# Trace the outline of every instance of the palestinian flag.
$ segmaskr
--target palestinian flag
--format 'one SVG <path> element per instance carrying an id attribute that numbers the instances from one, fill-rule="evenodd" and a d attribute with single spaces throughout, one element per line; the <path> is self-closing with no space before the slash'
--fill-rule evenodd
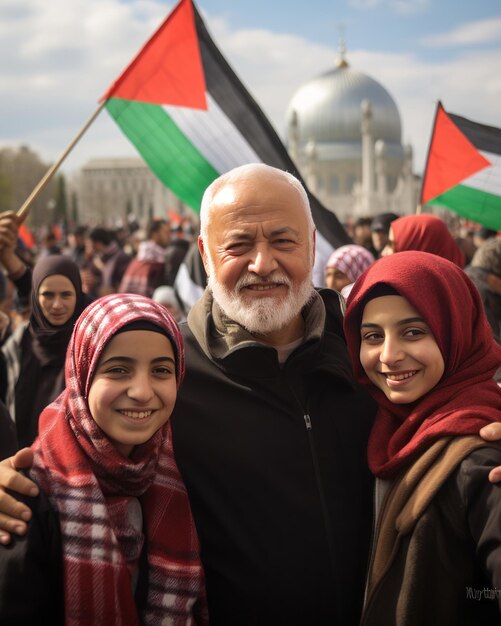
<path id="1" fill-rule="evenodd" d="M 189 206 L 198 212 L 204 190 L 219 175 L 237 166 L 252 162 L 262 162 L 291 172 L 301 179 L 283 144 L 266 117 L 226 61 L 211 38 L 192 0 L 181 0 L 131 63 L 103 96 L 106 108 L 158 178 Z M 324 239 L 330 250 L 351 240 L 336 216 L 309 193 L 313 216 L 317 229 L 317 238 Z"/>
<path id="2" fill-rule="evenodd" d="M 445 207 L 461 216 L 495 230 L 501 230 L 501 129 L 477 123 L 454 114 L 446 113 L 440 101 L 437 108 L 422 188 L 420 203 Z"/>

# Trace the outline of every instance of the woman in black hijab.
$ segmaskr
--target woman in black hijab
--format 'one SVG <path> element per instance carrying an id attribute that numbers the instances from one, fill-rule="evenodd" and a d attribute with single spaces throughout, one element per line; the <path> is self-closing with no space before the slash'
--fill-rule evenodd
<path id="1" fill-rule="evenodd" d="M 77 265 L 67 257 L 62 255 L 50 255 L 40 259 L 36 264 L 33 271 L 31 293 L 31 314 L 28 324 L 23 331 L 11 337 L 2 349 L 2 357 L 0 367 L 6 368 L 7 386 L 4 400 L 12 418 L 15 422 L 19 447 L 30 446 L 38 434 L 38 418 L 42 410 L 58 396 L 64 388 L 64 365 L 66 350 L 75 322 L 90 300 L 87 295 L 83 293 L 79 269 Z"/>

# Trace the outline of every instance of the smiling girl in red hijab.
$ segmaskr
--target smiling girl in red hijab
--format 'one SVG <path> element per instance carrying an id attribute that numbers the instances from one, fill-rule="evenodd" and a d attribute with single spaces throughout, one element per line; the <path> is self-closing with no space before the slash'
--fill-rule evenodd
<path id="1" fill-rule="evenodd" d="M 476 287 L 457 265 L 432 253 L 403 252 L 377 260 L 357 281 L 349 297 L 345 321 L 345 332 L 355 375 L 380 405 L 368 445 L 369 466 L 377 478 L 376 501 L 379 515 L 375 545 L 369 573 L 367 599 L 362 622 L 365 626 L 422 626 L 426 624 L 494 625 L 500 623 L 501 587 L 501 487 L 488 482 L 489 470 L 501 464 L 501 450 L 476 436 L 480 427 L 501 419 L 501 390 L 492 377 L 501 363 L 501 348 L 494 341 Z"/>

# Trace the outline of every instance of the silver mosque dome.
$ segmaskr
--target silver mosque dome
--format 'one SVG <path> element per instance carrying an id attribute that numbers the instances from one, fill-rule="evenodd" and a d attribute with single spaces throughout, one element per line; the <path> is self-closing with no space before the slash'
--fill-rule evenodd
<path id="1" fill-rule="evenodd" d="M 342 55 L 335 68 L 311 80 L 298 89 L 289 103 L 286 114 L 288 146 L 294 138 L 303 149 L 308 142 L 314 142 L 318 149 L 320 158 L 334 159 L 356 157 L 360 155 L 361 130 L 361 106 L 364 101 L 370 101 L 372 110 L 372 135 L 374 139 L 383 141 L 388 151 L 399 160 L 404 156 L 401 141 L 401 123 L 399 111 L 392 97 L 382 85 L 370 77 L 351 68 Z"/>

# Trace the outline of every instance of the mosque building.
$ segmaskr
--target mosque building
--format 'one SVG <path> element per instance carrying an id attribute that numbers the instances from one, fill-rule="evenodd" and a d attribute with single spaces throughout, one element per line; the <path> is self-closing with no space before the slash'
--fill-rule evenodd
<path id="1" fill-rule="evenodd" d="M 290 101 L 286 114 L 286 139 L 287 149 L 310 189 L 326 207 L 335 212 L 341 222 L 348 224 L 359 218 L 386 212 L 392 212 L 403 215 L 415 212 L 418 200 L 420 181 L 413 173 L 412 146 L 402 144 L 402 128 L 400 115 L 396 103 L 386 89 L 372 78 L 352 68 L 345 58 L 345 48 L 341 43 L 339 59 L 333 69 L 311 80 L 299 88 Z"/>

